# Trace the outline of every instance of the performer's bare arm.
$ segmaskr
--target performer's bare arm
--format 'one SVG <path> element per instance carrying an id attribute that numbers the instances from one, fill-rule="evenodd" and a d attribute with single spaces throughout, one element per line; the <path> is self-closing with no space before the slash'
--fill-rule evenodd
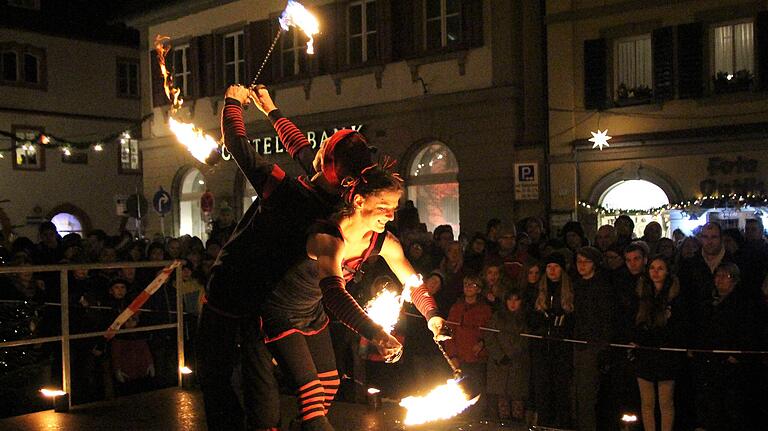
<path id="1" fill-rule="evenodd" d="M 405 256 L 399 241 L 392 233 L 386 232 L 387 236 L 382 246 L 380 254 L 386 261 L 389 267 L 398 278 L 401 283 L 405 284 L 408 279 L 416 273 L 414 269 Z M 435 301 L 429 294 L 425 286 L 422 284 L 411 290 L 411 296 L 410 300 L 427 320 L 428 326 L 433 333 L 434 338 L 439 341 L 449 338 L 440 332 L 446 322 L 437 315 L 437 307 Z"/>
<path id="2" fill-rule="evenodd" d="M 342 272 L 342 259 L 344 251 L 344 242 L 339 238 L 326 234 L 314 234 L 309 237 L 307 244 L 307 252 L 309 256 L 316 259 L 318 263 L 318 273 L 322 295 L 323 304 L 343 323 L 371 341 L 385 358 L 397 357 L 403 347 L 394 337 L 387 333 L 378 325 L 374 323 L 346 290 Z"/>

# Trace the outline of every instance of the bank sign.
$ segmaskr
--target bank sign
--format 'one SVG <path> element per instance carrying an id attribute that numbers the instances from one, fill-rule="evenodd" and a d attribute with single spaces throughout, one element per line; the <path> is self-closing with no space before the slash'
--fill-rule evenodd
<path id="1" fill-rule="evenodd" d="M 276 133 L 275 135 L 263 136 L 251 140 L 251 143 L 259 154 L 264 155 L 269 155 L 285 153 L 285 149 L 279 141 L 279 137 Z M 323 141 L 339 130 L 351 129 L 361 133 L 364 125 L 362 124 L 348 126 L 319 131 L 313 130 L 303 133 L 313 149 L 317 149 Z M 227 151 L 225 147 L 222 147 L 222 158 L 225 160 L 231 160 L 231 154 Z"/>

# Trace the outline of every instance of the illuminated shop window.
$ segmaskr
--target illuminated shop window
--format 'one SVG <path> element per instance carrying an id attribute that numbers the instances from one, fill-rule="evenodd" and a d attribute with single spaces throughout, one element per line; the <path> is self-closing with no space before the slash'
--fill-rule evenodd
<path id="1" fill-rule="evenodd" d="M 652 182 L 644 180 L 625 180 L 616 183 L 607 189 L 600 199 L 599 204 L 607 209 L 642 210 L 638 212 L 634 211 L 628 214 L 633 220 L 635 225 L 634 233 L 638 238 L 642 237 L 646 225 L 654 220 L 662 225 L 663 236 L 669 237 L 669 215 L 667 211 L 652 213 L 651 209 L 657 208 L 670 204 L 669 199 L 664 190 Z M 599 215 L 598 225 L 613 224 L 617 216 L 613 215 Z M 641 211 L 648 210 L 648 212 Z"/>
<path id="2" fill-rule="evenodd" d="M 206 220 L 203 219 L 203 214 L 201 208 L 201 198 L 206 189 L 206 181 L 203 175 L 198 169 L 192 168 L 186 174 L 183 178 L 179 201 L 180 205 L 180 221 L 179 232 L 181 236 L 187 234 L 192 236 L 196 236 L 202 240 L 206 240 Z"/>
<path id="3" fill-rule="evenodd" d="M 83 237 L 83 231 L 81 222 L 75 215 L 68 213 L 62 212 L 55 215 L 50 221 L 55 225 L 58 232 L 62 237 L 70 233 L 75 233 Z"/>
<path id="4" fill-rule="evenodd" d="M 453 153 L 445 144 L 438 142 L 432 142 L 419 151 L 410 166 L 407 184 L 408 199 L 412 200 L 418 209 L 421 222 L 426 223 L 428 230 L 433 231 L 435 227 L 444 224 L 451 225 L 455 234 L 459 234 L 459 187 L 457 176 L 459 170 L 457 161 Z"/>

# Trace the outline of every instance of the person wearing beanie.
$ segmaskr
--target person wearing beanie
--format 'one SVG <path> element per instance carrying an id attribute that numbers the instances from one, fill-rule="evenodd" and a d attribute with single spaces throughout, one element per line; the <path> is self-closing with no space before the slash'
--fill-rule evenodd
<path id="1" fill-rule="evenodd" d="M 534 373 L 534 389 L 536 410 L 538 414 L 538 425 L 559 428 L 571 428 L 571 390 L 573 370 L 573 350 L 571 344 L 555 340 L 544 339 L 532 344 L 532 361 Z M 573 329 L 574 293 L 571 279 L 566 272 L 566 257 L 557 251 L 547 256 L 544 262 L 544 275 L 540 280 L 531 323 L 531 329 L 534 334 L 556 338 L 571 338 Z"/>
<path id="2" fill-rule="evenodd" d="M 569 249 L 574 252 L 580 247 L 588 245 L 589 243 L 581 223 L 576 221 L 570 221 L 564 225 L 561 231 L 561 236 Z"/>
<path id="3" fill-rule="evenodd" d="M 574 347 L 574 383 L 576 396 L 577 430 L 597 430 L 597 415 L 598 396 L 602 376 L 600 372 L 601 366 L 607 363 L 607 350 L 600 345 L 611 341 L 612 335 L 611 329 L 614 317 L 614 309 L 610 281 L 601 267 L 602 253 L 595 247 L 585 246 L 576 250 L 576 273 L 574 277 L 574 330 L 573 335 L 575 339 L 587 341 L 587 345 L 579 344 Z"/>
<path id="4" fill-rule="evenodd" d="M 264 305 L 281 284 L 285 290 L 291 284 L 296 292 L 306 288 L 305 284 L 298 285 L 300 279 L 287 277 L 289 271 L 307 259 L 307 230 L 318 220 L 327 220 L 344 201 L 341 197 L 343 191 L 355 199 L 360 193 L 350 194 L 351 190 L 368 186 L 359 181 L 362 173 L 374 166 L 371 150 L 362 134 L 352 130 L 340 130 L 322 143 L 316 155 L 303 133 L 279 112 L 263 85 L 254 90 L 234 85 L 227 88 L 222 116 L 224 143 L 242 172 L 260 196 L 259 204 L 250 206 L 221 250 L 213 267 L 207 290 L 207 301 L 201 313 L 198 342 L 198 371 L 209 429 L 275 429 L 280 419 L 278 388 L 272 372 L 271 356 L 266 347 L 263 333 L 258 324 L 265 311 Z M 245 131 L 242 108 L 252 100 L 271 121 L 286 152 L 293 157 L 310 177 L 290 178 L 279 166 L 266 160 L 255 151 Z M 327 277 L 312 287 L 322 291 L 323 301 L 336 315 L 357 319 L 349 325 L 358 329 L 360 308 L 344 288 L 344 278 Z M 250 369 L 242 371 L 246 397 L 243 410 L 230 383 L 239 335 L 243 358 L 242 363 Z M 379 327 L 368 327 L 366 333 L 382 352 L 390 353 L 400 347 L 398 341 Z M 325 416 L 325 409 L 304 410 L 302 430 L 332 430 Z M 324 402 L 329 405 L 338 385 L 338 375 L 332 367 L 314 379 L 328 395 Z M 292 352 L 298 363 L 307 358 L 307 349 Z M 443 319 L 430 322 L 430 328 L 437 333 Z M 408 264 L 403 255 L 402 260 L 390 263 L 399 267 Z M 287 336 L 281 341 L 305 336 L 297 333 L 295 337 Z M 333 351 L 323 356 L 333 361 Z M 426 294 L 420 304 L 432 299 Z M 314 291 L 305 295 L 314 297 Z M 333 232 L 340 234 L 338 226 Z"/>
<path id="5" fill-rule="evenodd" d="M 527 251 L 518 247 L 517 238 L 517 231 L 514 224 L 503 222 L 496 227 L 498 246 L 494 252 L 488 254 L 488 258 L 500 260 L 503 264 L 504 274 L 509 280 L 516 280 L 519 276 L 523 268 L 523 264 L 527 259 Z"/>
<path id="6" fill-rule="evenodd" d="M 264 297 L 280 280 L 297 256 L 306 255 L 306 230 L 315 220 L 327 218 L 341 201 L 339 183 L 345 176 L 357 176 L 361 170 L 372 163 L 371 151 L 361 134 L 340 131 L 322 145 L 317 157 L 305 135 L 277 109 L 265 87 L 253 91 L 241 86 L 231 86 L 226 91 L 221 123 L 224 145 L 261 198 L 258 204 L 251 205 L 238 222 L 231 236 L 225 240 L 212 269 L 207 288 L 207 302 L 201 311 L 198 330 L 197 373 L 202 390 L 208 428 L 212 430 L 239 429 L 272 429 L 278 426 L 280 419 L 278 386 L 273 374 L 273 365 L 258 325 L 260 315 L 257 311 Z M 265 159 L 256 152 L 247 135 L 243 115 L 243 106 L 252 100 L 271 122 L 286 152 L 297 162 L 308 176 L 295 178 L 289 176 L 277 165 Z M 238 350 L 244 355 L 241 383 L 245 395 L 242 406 L 231 383 Z M 345 151 L 346 157 L 338 156 L 330 147 Z M 322 157 L 334 157 L 326 161 Z"/>

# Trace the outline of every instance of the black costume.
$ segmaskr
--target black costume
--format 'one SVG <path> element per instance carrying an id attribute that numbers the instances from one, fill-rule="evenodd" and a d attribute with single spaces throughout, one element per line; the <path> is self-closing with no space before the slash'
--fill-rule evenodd
<path id="1" fill-rule="evenodd" d="M 208 429 L 242 429 L 245 415 L 247 428 L 266 429 L 277 427 L 280 419 L 278 388 L 272 372 L 271 356 L 263 343 L 257 307 L 293 262 L 289 259 L 305 251 L 305 230 L 314 220 L 329 217 L 339 198 L 317 188 L 306 178 L 288 178 L 280 168 L 258 155 L 246 136 L 240 102 L 227 98 L 222 117 L 222 126 L 226 147 L 261 198 L 259 205 L 251 205 L 238 223 L 232 236 L 224 245 L 213 267 L 207 290 L 207 302 L 202 311 L 198 336 L 198 373 L 204 397 Z M 283 145 L 307 172 L 311 172 L 314 153 L 304 135 L 275 109 L 269 116 Z M 243 409 L 231 384 L 231 377 L 238 358 L 238 343 L 243 379 Z"/>

